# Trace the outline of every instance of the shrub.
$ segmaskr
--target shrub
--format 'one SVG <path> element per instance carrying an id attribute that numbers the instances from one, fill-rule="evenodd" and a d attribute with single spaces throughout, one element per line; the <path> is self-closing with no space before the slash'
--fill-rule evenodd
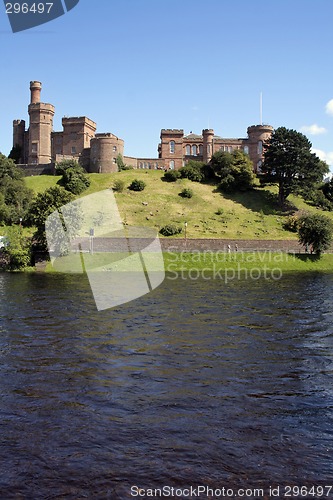
<path id="1" fill-rule="evenodd" d="M 216 212 L 214 213 L 217 215 L 223 215 L 224 213 L 224 209 L 222 208 L 218 208 Z"/>
<path id="2" fill-rule="evenodd" d="M 89 187 L 90 181 L 82 167 L 79 169 L 70 167 L 65 170 L 62 177 L 59 182 L 59 185 L 63 186 L 66 190 L 76 195 L 80 194 Z"/>
<path id="3" fill-rule="evenodd" d="M 166 172 L 165 172 L 164 176 L 161 178 L 167 182 L 173 182 L 178 181 L 176 180 L 180 178 L 180 174 L 179 171 L 175 170 L 170 170 Z"/>
<path id="4" fill-rule="evenodd" d="M 187 178 L 192 181 L 197 182 L 201 182 L 206 179 L 205 178 L 205 169 L 204 171 L 205 164 L 201 162 L 191 161 L 188 162 L 188 163 L 179 170 L 179 172 L 182 178 Z"/>
<path id="5" fill-rule="evenodd" d="M 184 198 L 192 198 L 194 193 L 193 192 L 190 188 L 185 188 L 181 191 L 180 196 L 182 196 Z"/>
<path id="6" fill-rule="evenodd" d="M 298 217 L 294 215 L 291 215 L 286 218 L 286 220 L 282 223 L 284 229 L 293 232 L 297 232 L 298 228 L 298 225 L 299 221 Z"/>
<path id="7" fill-rule="evenodd" d="M 113 185 L 113 191 L 119 192 L 123 192 L 125 188 L 125 182 L 122 180 L 119 179 L 115 181 Z"/>
<path id="8" fill-rule="evenodd" d="M 313 252 L 320 256 L 322 251 L 326 250 L 329 248 L 332 241 L 332 231 L 333 229 L 331 220 L 323 215 L 315 214 L 313 215 L 304 215 L 299 219 L 298 228 L 298 234 L 299 242 L 303 245 L 311 248 L 311 253 Z"/>
<path id="9" fill-rule="evenodd" d="M 134 180 L 133 180 L 129 187 L 130 190 L 137 191 L 143 191 L 146 186 L 146 184 L 145 182 L 141 180 L 136 179 Z"/>
<path id="10" fill-rule="evenodd" d="M 162 234 L 164 236 L 172 236 L 178 234 L 182 232 L 182 228 L 181 227 L 170 224 L 165 226 L 160 229 L 160 234 Z"/>

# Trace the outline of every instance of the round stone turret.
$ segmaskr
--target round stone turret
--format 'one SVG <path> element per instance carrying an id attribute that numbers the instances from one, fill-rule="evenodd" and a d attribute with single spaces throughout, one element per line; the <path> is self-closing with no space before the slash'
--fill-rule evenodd
<path id="1" fill-rule="evenodd" d="M 205 129 L 202 131 L 203 141 L 203 162 L 208 163 L 211 159 L 213 152 L 213 146 L 214 130 L 212 129 Z"/>
<path id="2" fill-rule="evenodd" d="M 260 172 L 260 168 L 263 162 L 264 158 L 264 145 L 266 141 L 270 138 L 272 134 L 274 129 L 271 125 L 253 125 L 247 128 L 248 140 L 247 144 L 249 149 L 249 156 L 253 163 L 253 167 L 255 172 Z"/>
<path id="3" fill-rule="evenodd" d="M 30 84 L 31 98 L 30 103 L 32 104 L 39 103 L 40 101 L 40 97 L 42 86 L 41 82 L 37 81 L 31 81 Z"/>

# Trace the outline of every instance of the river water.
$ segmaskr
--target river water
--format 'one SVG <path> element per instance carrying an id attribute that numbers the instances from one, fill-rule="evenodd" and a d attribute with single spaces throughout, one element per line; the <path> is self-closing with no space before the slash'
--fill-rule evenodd
<path id="1" fill-rule="evenodd" d="M 226 285 L 220 280 L 167 279 L 157 290 L 128 304 L 97 313 L 86 277 L 42 274 L 0 274 L 0 325 L 1 449 L 0 500 L 21 499 L 135 499 L 135 486 L 145 489 L 177 486 L 178 498 L 189 498 L 180 489 L 198 485 L 235 488 L 251 486 L 333 484 L 333 318 L 332 305 L 333 275 L 299 274 L 283 275 L 281 280 L 236 280 Z M 199 498 L 218 498 L 212 495 Z"/>

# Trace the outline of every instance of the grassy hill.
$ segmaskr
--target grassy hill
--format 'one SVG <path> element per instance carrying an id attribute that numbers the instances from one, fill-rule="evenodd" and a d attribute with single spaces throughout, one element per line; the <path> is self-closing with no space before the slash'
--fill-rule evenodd
<path id="1" fill-rule="evenodd" d="M 282 225 L 287 215 L 280 212 L 273 194 L 277 192 L 275 187 L 258 188 L 249 192 L 230 195 L 223 195 L 217 191 L 215 186 L 192 182 L 186 179 L 181 179 L 173 183 L 168 183 L 161 180 L 164 172 L 160 171 L 129 170 L 111 174 L 89 174 L 91 185 L 81 196 L 84 196 L 100 190 L 111 188 L 116 179 L 124 180 L 126 188 L 135 178 L 145 180 L 146 188 L 141 192 L 134 192 L 126 189 L 121 193 L 115 193 L 116 198 L 120 212 L 124 221 L 133 226 L 142 226 L 153 227 L 158 230 L 166 224 L 173 224 L 183 227 L 187 221 L 187 238 L 270 239 L 296 239 L 296 235 L 283 229 Z M 52 176 L 26 177 L 25 182 L 36 193 L 41 192 L 57 183 L 60 177 Z M 290 196 L 290 202 L 296 210 L 323 213 L 329 217 L 333 218 L 329 212 L 323 212 L 306 204 L 301 198 Z M 195 195 L 190 199 L 182 198 L 179 194 L 184 187 L 190 187 Z"/>

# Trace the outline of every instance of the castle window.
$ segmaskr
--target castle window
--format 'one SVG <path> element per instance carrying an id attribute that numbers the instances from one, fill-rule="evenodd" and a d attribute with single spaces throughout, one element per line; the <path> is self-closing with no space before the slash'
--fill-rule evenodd
<path id="1" fill-rule="evenodd" d="M 113 146 L 113 152 L 116 152 L 117 151 L 117 147 L 115 146 Z"/>
<path id="2" fill-rule="evenodd" d="M 31 153 L 37 153 L 38 151 L 38 143 L 34 142 L 31 145 Z"/>
<path id="3" fill-rule="evenodd" d="M 116 158 L 113 158 L 113 164 L 116 164 Z"/>
<path id="4" fill-rule="evenodd" d="M 260 159 L 257 163 L 257 172 L 259 172 L 260 174 L 261 170 L 262 162 Z"/>
<path id="5" fill-rule="evenodd" d="M 71 149 L 71 154 L 76 154 L 76 148 L 74 145 Z"/>
<path id="6" fill-rule="evenodd" d="M 245 154 L 249 154 L 249 147 L 248 146 L 244 146 L 244 152 Z"/>
<path id="7" fill-rule="evenodd" d="M 263 145 L 262 141 L 259 141 L 258 144 L 257 149 L 258 155 L 261 155 L 263 151 Z"/>
<path id="8" fill-rule="evenodd" d="M 143 167 L 143 163 L 141 162 L 139 162 L 139 168 L 142 169 Z"/>
<path id="9" fill-rule="evenodd" d="M 199 155 L 201 155 L 202 157 L 203 153 L 203 146 L 201 145 L 199 145 Z"/>
<path id="10" fill-rule="evenodd" d="M 192 155 L 195 156 L 197 155 L 197 147 L 198 146 L 194 145 L 192 147 Z"/>
<path id="11" fill-rule="evenodd" d="M 170 147 L 170 153 L 174 153 L 175 151 L 175 143 L 174 141 L 170 141 L 169 145 Z"/>
<path id="12" fill-rule="evenodd" d="M 169 164 L 169 168 L 172 170 L 174 170 L 175 166 L 175 164 L 174 160 L 171 160 Z"/>
<path id="13" fill-rule="evenodd" d="M 192 146 L 188 145 L 186 147 L 186 155 L 191 155 L 191 147 Z"/>

